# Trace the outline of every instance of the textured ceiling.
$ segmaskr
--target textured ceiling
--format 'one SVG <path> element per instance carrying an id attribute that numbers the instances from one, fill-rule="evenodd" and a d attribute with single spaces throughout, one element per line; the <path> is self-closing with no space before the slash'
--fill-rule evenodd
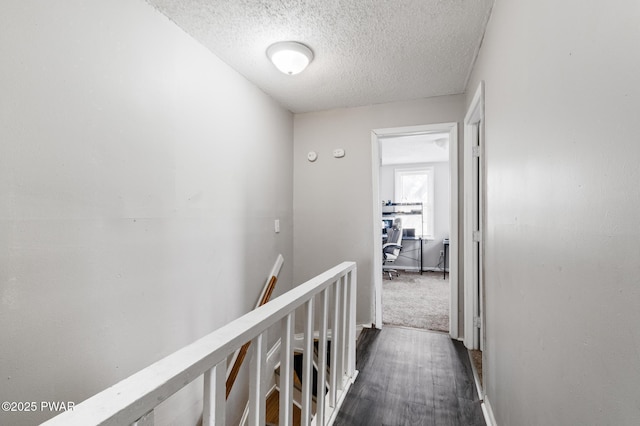
<path id="1" fill-rule="evenodd" d="M 460 93 L 464 92 L 494 0 L 193 0 L 146 0 L 223 60 L 291 111 L 304 112 Z M 288 76 L 277 71 L 267 58 L 265 51 L 272 43 L 285 40 L 299 41 L 306 44 L 313 50 L 315 57 L 308 69 L 296 76 Z"/>

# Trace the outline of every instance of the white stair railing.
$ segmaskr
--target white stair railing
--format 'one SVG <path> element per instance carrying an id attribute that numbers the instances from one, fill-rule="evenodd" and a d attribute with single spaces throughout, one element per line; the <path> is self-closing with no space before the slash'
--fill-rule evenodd
<path id="1" fill-rule="evenodd" d="M 329 389 L 325 399 L 326 385 L 324 380 L 317 380 L 317 413 L 312 419 L 312 356 L 304 356 L 302 384 L 302 425 L 329 425 L 333 423 L 342 402 L 357 373 L 355 366 L 355 349 L 356 337 L 355 318 L 357 269 L 355 262 L 344 262 L 230 323 L 75 406 L 73 411 L 66 411 L 43 424 L 47 426 L 132 425 L 154 426 L 154 408 L 200 376 L 204 374 L 203 405 L 203 425 L 225 425 L 225 385 L 227 357 L 250 340 L 250 365 L 249 426 L 265 426 L 266 375 L 274 373 L 266 368 L 268 328 L 281 324 L 280 424 L 288 426 L 292 424 L 293 388 L 293 348 L 295 313 L 299 308 L 304 324 L 304 341 L 305 355 L 313 353 L 314 319 L 319 318 L 318 373 L 327 371 L 327 344 L 329 327 L 332 334 Z"/>

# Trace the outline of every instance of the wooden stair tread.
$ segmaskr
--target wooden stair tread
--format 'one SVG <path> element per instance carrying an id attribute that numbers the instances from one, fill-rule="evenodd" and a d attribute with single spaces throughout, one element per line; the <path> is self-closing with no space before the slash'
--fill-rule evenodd
<path id="1" fill-rule="evenodd" d="M 279 392 L 280 391 L 276 390 L 267 397 L 266 404 L 266 421 L 268 424 L 279 425 Z M 293 405 L 293 426 L 301 426 L 301 409 L 294 404 Z"/>

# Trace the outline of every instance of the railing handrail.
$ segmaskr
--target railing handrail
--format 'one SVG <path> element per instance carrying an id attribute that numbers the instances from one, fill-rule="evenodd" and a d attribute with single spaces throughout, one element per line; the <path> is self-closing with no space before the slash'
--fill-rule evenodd
<path id="1" fill-rule="evenodd" d="M 232 351 L 251 340 L 328 287 L 338 279 L 356 268 L 355 262 L 343 262 L 285 293 L 266 304 L 250 312 L 149 366 L 75 406 L 73 411 L 63 412 L 42 425 L 53 426 L 129 424 L 136 421 L 179 390 L 224 360 Z"/>

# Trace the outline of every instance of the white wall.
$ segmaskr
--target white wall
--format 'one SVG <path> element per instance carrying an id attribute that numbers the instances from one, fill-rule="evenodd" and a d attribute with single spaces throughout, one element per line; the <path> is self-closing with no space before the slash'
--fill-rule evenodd
<path id="1" fill-rule="evenodd" d="M 434 173 L 434 234 L 433 239 L 423 240 L 423 269 L 435 269 L 440 259 L 440 251 L 444 250 L 443 239 L 450 237 L 450 217 L 449 162 L 436 162 L 434 163 L 416 163 L 381 166 L 379 175 L 380 187 L 380 199 L 395 201 L 395 170 L 405 168 L 433 167 Z M 406 253 L 407 258 L 403 255 L 396 260 L 395 265 L 399 267 L 418 268 L 419 263 L 410 259 L 419 259 L 418 251 Z M 418 242 L 406 241 L 407 250 L 419 250 Z"/>
<path id="2" fill-rule="evenodd" d="M 640 57 L 638 53 L 640 5 L 636 0 L 615 0 L 610 2 L 580 1 L 523 0 L 519 1 L 497 1 L 468 91 L 469 102 L 480 79 L 486 80 L 486 159 L 487 163 L 486 302 L 487 361 L 484 370 L 488 396 L 499 425 L 636 425 L 640 416 L 640 233 L 640 146 L 637 127 L 640 101 Z"/>
<path id="3" fill-rule="evenodd" d="M 292 243 L 292 116 L 142 0 L 44 2 L 32 0 L 4 0 L 0 20 L 0 261 L 0 401 L 76 401 L 82 400 L 243 314 L 253 305 L 278 253 L 286 259 L 276 293 L 280 294 L 291 287 L 293 258 Z M 181 406 L 160 413 L 160 424 L 181 418 L 180 424 L 194 423 L 198 404 L 190 395 Z M 36 424 L 55 413 L 1 413 L 0 424 Z M 273 233 L 273 219 L 281 218 L 281 234 Z"/>
<path id="4" fill-rule="evenodd" d="M 372 151 L 371 130 L 376 129 L 461 121 L 464 115 L 464 95 L 457 95 L 311 113 L 296 114 L 294 118 L 294 248 L 296 255 L 294 270 L 294 282 L 302 282 L 345 260 L 357 261 L 358 267 L 358 296 L 357 319 L 361 324 L 373 322 L 372 312 L 373 235 Z M 346 156 L 340 159 L 333 158 L 331 154 L 334 148 L 345 148 Z M 313 163 L 307 162 L 307 153 L 312 150 L 318 152 L 318 160 Z"/>

